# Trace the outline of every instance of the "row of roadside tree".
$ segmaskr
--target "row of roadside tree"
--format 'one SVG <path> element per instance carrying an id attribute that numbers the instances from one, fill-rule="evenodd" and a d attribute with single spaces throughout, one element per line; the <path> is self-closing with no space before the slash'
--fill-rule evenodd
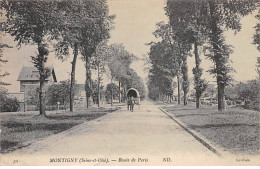
<path id="1" fill-rule="evenodd" d="M 18 46 L 21 47 L 24 45 L 34 45 L 38 48 L 35 56 L 30 56 L 34 65 L 38 70 L 40 75 L 40 83 L 38 91 L 40 114 L 46 116 L 45 110 L 46 104 L 46 96 L 45 85 L 46 79 L 50 76 L 51 72 L 46 65 L 51 49 L 54 49 L 55 56 L 62 61 L 66 61 L 72 56 L 69 91 L 70 111 L 74 112 L 75 82 L 75 72 L 78 59 L 85 62 L 86 76 L 85 88 L 88 108 L 89 99 L 93 94 L 93 88 L 92 71 L 96 69 L 98 76 L 97 80 L 98 100 L 100 100 L 100 91 L 102 80 L 102 75 L 105 73 L 110 76 L 111 84 L 118 80 L 120 95 L 122 88 L 126 89 L 127 87 L 134 86 L 144 93 L 144 87 L 141 79 L 130 66 L 133 60 L 137 57 L 127 52 L 122 44 L 114 44 L 108 45 L 108 40 L 110 37 L 110 32 L 113 26 L 114 15 L 109 15 L 109 9 L 106 0 L 46 0 L 42 1 L 32 0 L 4 0 L 0 2 L 1 12 L 4 18 L 1 22 L 1 29 L 6 33 L 14 37 L 14 40 L 18 42 Z M 10 47 L 6 44 L 1 44 L 1 51 L 6 47 Z M 113 101 L 113 87 L 110 93 Z M 7 62 L 1 59 L 1 62 Z M 1 53 L 1 58 L 3 57 Z"/>
<path id="2" fill-rule="evenodd" d="M 158 42 L 153 42 L 149 43 L 150 47 L 150 51 L 149 56 L 152 66 L 149 72 L 149 80 L 148 84 L 149 94 L 150 98 L 158 97 L 162 95 L 172 96 L 175 87 L 178 87 L 178 102 L 180 105 L 181 95 L 181 87 L 184 94 L 183 99 L 184 105 L 187 105 L 188 95 L 190 84 L 188 76 L 188 69 L 187 58 L 194 55 L 195 61 L 195 66 L 192 70 L 194 77 L 194 85 L 196 101 L 196 107 L 200 109 L 200 100 L 203 93 L 206 89 L 209 82 L 202 78 L 203 70 L 201 66 L 201 59 L 199 50 L 203 52 L 204 56 L 213 63 L 212 67 L 207 71 L 216 78 L 217 86 L 218 111 L 225 109 L 225 89 L 233 80 L 231 75 L 234 71 L 230 64 L 229 56 L 233 52 L 232 47 L 226 43 L 224 33 L 227 29 L 237 32 L 241 30 L 241 26 L 240 19 L 245 16 L 251 14 L 258 9 L 259 11 L 256 17 L 259 21 L 260 13 L 260 3 L 256 0 L 243 0 L 245 1 L 235 0 L 231 1 L 225 0 L 195 0 L 189 1 L 171 0 L 167 0 L 165 10 L 169 20 L 167 23 L 163 22 L 157 23 L 157 29 L 154 33 L 155 37 L 158 38 Z M 260 44 L 259 35 L 259 23 L 255 27 L 255 33 L 252 42 L 259 48 Z M 172 81 L 177 76 L 177 84 Z M 258 90 L 258 101 L 259 103 L 260 94 Z M 259 85 L 259 78 L 257 82 Z"/>

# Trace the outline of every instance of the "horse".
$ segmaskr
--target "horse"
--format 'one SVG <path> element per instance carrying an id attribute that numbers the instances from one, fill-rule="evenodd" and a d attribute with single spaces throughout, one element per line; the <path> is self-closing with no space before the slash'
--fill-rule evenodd
<path id="1" fill-rule="evenodd" d="M 130 111 L 134 112 L 133 111 L 135 102 L 133 99 L 134 98 L 130 98 L 129 100 L 128 98 L 127 107 L 129 111 L 129 107 L 130 107 Z"/>

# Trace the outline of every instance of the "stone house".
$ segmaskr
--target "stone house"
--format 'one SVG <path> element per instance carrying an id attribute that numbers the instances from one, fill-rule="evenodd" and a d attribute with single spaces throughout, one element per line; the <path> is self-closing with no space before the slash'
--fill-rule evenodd
<path id="1" fill-rule="evenodd" d="M 40 79 L 40 77 L 38 69 L 34 67 L 23 67 L 18 77 L 17 81 L 20 81 L 20 92 L 25 92 L 25 86 L 28 85 L 39 85 L 40 83 L 39 77 Z M 53 83 L 57 82 L 57 81 L 54 69 L 53 67 L 49 67 L 51 71 L 51 76 L 49 76 L 46 80 L 46 84 L 49 85 L 53 84 Z"/>

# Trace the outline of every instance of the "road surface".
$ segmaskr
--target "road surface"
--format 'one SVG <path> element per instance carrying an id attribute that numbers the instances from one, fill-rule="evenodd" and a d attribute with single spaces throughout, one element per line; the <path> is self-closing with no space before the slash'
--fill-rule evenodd
<path id="1" fill-rule="evenodd" d="M 76 126 L 69 130 L 63 132 L 35 142 L 28 146 L 8 154 L 1 156 L 1 165 L 214 165 L 225 164 L 218 157 L 190 135 L 171 119 L 156 107 L 158 106 L 146 101 L 142 103 L 140 111 L 136 106 L 134 112 L 127 111 L 126 106 L 120 110 L 109 114 L 97 119 Z"/>

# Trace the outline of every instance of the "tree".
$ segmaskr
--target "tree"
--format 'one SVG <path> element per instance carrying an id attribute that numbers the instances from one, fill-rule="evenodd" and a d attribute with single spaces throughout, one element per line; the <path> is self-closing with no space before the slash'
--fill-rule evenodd
<path id="1" fill-rule="evenodd" d="M 191 51 L 191 47 L 187 42 L 187 44 L 184 42 L 179 42 L 181 41 L 177 42 L 179 47 L 179 57 L 181 58 L 182 62 L 181 70 L 182 74 L 182 88 L 184 93 L 184 97 L 183 102 L 184 100 L 184 106 L 187 105 L 187 100 L 188 100 L 187 96 L 189 89 L 189 85 L 190 85 L 188 77 L 188 71 L 187 58 L 189 54 L 190 49 Z"/>
<path id="2" fill-rule="evenodd" d="M 258 80 L 257 78 L 259 86 L 260 84 L 260 57 L 257 58 L 257 63 L 256 68 L 257 66 L 256 70 L 257 69 L 258 76 Z M 260 110 L 260 89 L 258 92 L 258 110 Z"/>
<path id="3" fill-rule="evenodd" d="M 164 22 L 161 22 L 157 23 L 157 28 L 155 32 L 152 34 L 154 34 L 156 38 L 161 38 L 162 40 L 161 42 L 153 43 L 148 44 L 151 46 L 150 50 L 149 57 L 152 63 L 152 67 L 150 70 L 150 74 L 149 78 L 151 79 L 149 82 L 154 83 L 158 86 L 159 90 L 159 101 L 161 98 L 161 94 L 171 96 L 173 95 L 173 79 L 176 75 L 177 77 L 178 89 L 178 102 L 180 105 L 180 74 L 182 63 L 182 61 L 180 55 L 178 54 L 179 50 L 176 42 L 174 41 L 173 36 L 173 32 L 171 28 L 168 24 L 165 24 Z"/>
<path id="4" fill-rule="evenodd" d="M 198 53 L 198 48 L 196 40 L 194 43 L 194 51 L 196 67 L 192 69 L 192 71 L 194 75 L 194 88 L 196 92 L 195 94 L 196 96 L 196 108 L 200 108 L 200 99 L 203 93 L 206 89 L 208 85 L 208 82 L 204 79 L 201 78 L 202 76 L 203 69 L 200 66 L 201 60 Z"/>
<path id="5" fill-rule="evenodd" d="M 257 45 L 257 48 L 260 52 L 260 23 L 256 23 L 258 24 L 255 27 L 255 33 L 253 39 L 253 44 Z M 258 75 L 258 80 L 260 84 L 260 57 L 257 58 L 257 63 L 256 67 Z M 258 97 L 258 110 L 260 110 L 260 92 L 259 90 Z M 259 20 L 260 22 L 260 10 L 259 8 L 258 13 L 256 16 L 257 20 Z M 258 7 L 260 7 L 260 4 L 258 4 Z"/>
<path id="6" fill-rule="evenodd" d="M 20 108 L 19 102 L 15 96 L 15 98 L 11 97 L 9 97 L 7 91 L 8 93 L 7 89 L 4 88 L 0 86 L 0 112 L 15 112 L 19 110 Z"/>
<path id="7" fill-rule="evenodd" d="M 42 116 L 46 116 L 45 111 L 45 93 L 44 89 L 45 83 L 45 79 L 50 75 L 50 71 L 45 68 L 45 63 L 47 59 L 49 52 L 47 48 L 48 44 L 45 37 L 50 34 L 54 24 L 56 23 L 55 19 L 56 14 L 54 9 L 55 5 L 55 1 L 50 2 L 48 1 L 33 1 L 25 0 L 27 1 L 8 0 L 10 1 L 4 0 L 2 4 L 6 12 L 6 18 L 5 31 L 15 38 L 15 41 L 18 41 L 18 46 L 30 44 L 31 45 L 36 45 L 38 52 L 36 56 L 32 56 L 33 62 L 35 67 L 39 70 L 40 78 L 40 88 L 39 92 L 40 108 L 40 113 Z"/>
<path id="8" fill-rule="evenodd" d="M 148 87 L 148 97 L 154 101 L 158 100 L 159 96 L 159 87 L 155 85 L 152 81 L 152 77 L 148 76 L 148 85 L 147 83 Z"/>
<path id="9" fill-rule="evenodd" d="M 5 63 L 9 62 L 5 59 L 3 59 L 3 49 L 6 48 L 10 48 L 12 47 L 6 44 L 4 44 L 0 42 L 0 65 L 1 63 Z M 3 85 L 10 85 L 10 84 L 5 82 L 1 80 L 2 78 L 9 75 L 9 73 L 7 72 L 2 73 L 0 69 L 0 74 L 1 72 L 0 77 L 0 83 L 1 87 Z M 1 37 L 0 40 L 1 42 Z"/>
<path id="10" fill-rule="evenodd" d="M 113 102 L 113 100 L 111 100 L 118 96 L 118 86 L 114 83 L 109 83 L 108 85 L 107 83 L 106 90 L 106 97 L 108 101 L 110 97 L 111 102 Z"/>
<path id="11" fill-rule="evenodd" d="M 119 81 L 119 89 L 118 87 L 119 92 L 117 92 L 119 95 L 119 99 L 121 102 L 121 86 L 126 86 L 126 84 L 129 78 L 130 78 L 127 74 L 127 72 L 130 68 L 130 64 L 131 64 L 134 58 L 137 58 L 134 55 L 129 53 L 122 44 L 112 44 L 109 46 L 108 55 L 108 65 L 110 72 L 110 76 L 111 82 L 112 84 L 114 79 L 115 80 Z M 111 102 L 111 107 L 113 104 L 113 102 Z M 113 94 L 110 96 L 113 97 Z M 123 85 L 120 84 L 122 83 Z M 110 99 L 113 100 L 112 98 Z M 113 93 L 113 89 L 112 92 Z"/>
<path id="12" fill-rule="evenodd" d="M 257 105 L 254 105 L 254 103 L 258 103 L 258 94 L 260 90 L 259 80 L 250 80 L 245 83 L 241 83 L 241 82 L 234 86 L 236 92 L 237 98 L 245 102 L 245 108 L 253 108 L 258 109 Z"/>
<path id="13" fill-rule="evenodd" d="M 0 64 L 9 62 L 5 59 L 3 59 L 3 52 L 4 48 L 11 48 L 13 47 L 6 44 L 2 43 L 2 39 L 1 41 L 3 35 L 2 34 L 1 32 L 0 37 Z M 0 69 L 0 83 L 1 87 L 3 85 L 11 85 L 8 83 L 6 83 L 1 80 L 4 77 L 9 75 L 9 73 L 7 72 L 2 73 Z M 0 23 L 0 29 L 3 30 L 5 29 L 5 25 L 4 21 L 1 20 Z M 2 17 L 3 14 L 0 10 L 0 17 Z M 0 9 L 2 8 L 2 5 L 0 1 Z M 2 66 L 1 64 L 0 66 Z"/>
<path id="14" fill-rule="evenodd" d="M 231 47 L 225 43 L 225 39 L 223 35 L 224 29 L 231 29 L 237 31 L 241 30 L 240 20 L 241 16 L 244 16 L 252 12 L 256 7 L 257 1 L 253 0 L 247 0 L 243 1 L 237 0 L 230 1 L 224 0 L 213 0 L 191 1 L 186 1 L 168 0 L 166 10 L 168 15 L 170 19 L 174 19 L 174 14 L 181 11 L 183 12 L 185 10 L 187 16 L 189 15 L 194 16 L 195 11 L 199 11 L 200 16 L 201 20 L 197 24 L 204 27 L 208 31 L 207 35 L 209 39 L 208 44 L 211 45 L 207 48 L 209 52 L 206 56 L 213 61 L 214 65 L 209 72 L 216 75 L 218 88 L 218 109 L 222 111 L 225 107 L 225 98 L 224 89 L 232 79 L 229 73 L 233 71 L 233 70 L 229 64 L 229 56 L 232 52 Z M 180 4 L 176 10 L 176 3 Z M 183 8 L 184 5 L 188 8 Z"/>
<path id="15" fill-rule="evenodd" d="M 183 41 L 187 45 L 187 49 L 191 51 L 191 47 L 187 44 L 194 44 L 194 51 L 196 67 L 193 69 L 194 79 L 196 94 L 196 107 L 199 108 L 200 104 L 200 98 L 202 94 L 206 87 L 206 81 L 201 78 L 203 70 L 200 67 L 200 62 L 201 62 L 198 51 L 198 46 L 203 44 L 205 40 L 205 34 L 204 36 L 205 29 L 198 24 L 202 19 L 199 12 L 195 9 L 197 8 L 196 3 L 189 1 L 169 1 L 166 8 L 166 12 L 170 19 L 170 24 L 173 31 L 173 36 L 178 39 L 179 43 L 183 44 Z M 187 76 L 187 63 L 186 65 L 187 60 L 186 56 L 188 51 L 182 51 L 185 52 L 182 58 L 183 63 L 182 67 L 182 71 L 184 79 L 183 81 L 184 99 L 184 105 L 188 104 L 187 103 L 187 95 L 189 83 Z"/>
<path id="16" fill-rule="evenodd" d="M 162 40 L 172 53 L 167 55 L 168 59 L 166 58 L 167 61 L 171 60 L 174 71 L 173 70 L 175 76 L 177 76 L 178 86 L 178 102 L 180 105 L 180 73 L 182 73 L 182 88 L 184 92 L 184 105 L 187 105 L 187 94 L 189 90 L 188 69 L 187 62 L 187 58 L 191 49 L 191 44 L 187 38 L 187 36 L 191 33 L 181 27 L 177 27 L 171 28 L 169 24 L 165 24 L 164 22 L 160 22 L 156 24 L 158 28 L 154 33 L 155 36 L 158 37 L 162 38 Z"/>
<path id="17" fill-rule="evenodd" d="M 38 97 L 39 99 L 39 87 L 37 86 L 30 86 L 30 90 L 26 90 L 26 94 L 25 92 L 26 98 L 26 105 L 32 105 L 38 107 L 39 107 L 40 103 Z"/>
<path id="18" fill-rule="evenodd" d="M 87 101 L 87 108 L 88 106 L 88 101 L 92 93 L 91 67 L 91 58 L 93 54 L 94 54 L 99 43 L 106 39 L 110 37 L 109 33 L 112 27 L 112 21 L 114 18 L 114 16 L 109 16 L 109 13 L 107 4 L 105 0 L 88 0 L 84 5 L 86 9 L 90 12 L 87 16 L 88 22 L 85 22 L 82 30 L 81 37 L 82 35 L 82 40 L 80 44 L 80 50 L 82 55 L 82 59 L 85 61 L 86 75 L 86 79 L 85 86 Z M 93 17 L 90 20 L 89 17 Z"/>
<path id="19" fill-rule="evenodd" d="M 57 7 L 60 12 L 58 16 L 60 22 L 56 25 L 56 36 L 52 37 L 58 42 L 54 45 L 56 56 L 63 61 L 67 59 L 69 54 L 69 48 L 70 46 L 73 50 L 73 59 L 71 63 L 72 65 L 70 81 L 71 82 L 70 87 L 70 111 L 73 112 L 74 110 L 74 101 L 75 79 L 75 74 L 77 59 L 79 51 L 79 44 L 81 40 L 80 34 L 83 26 L 81 25 L 85 22 L 83 12 L 84 14 L 84 8 L 81 7 L 82 3 L 82 1 L 72 1 L 66 0 L 68 1 L 61 1 L 59 2 Z"/>
<path id="20" fill-rule="evenodd" d="M 171 59 L 172 59 L 171 55 L 172 55 L 171 49 L 169 45 L 163 41 L 164 42 L 151 43 L 150 51 L 149 56 L 150 59 L 152 64 L 151 68 L 149 71 L 149 79 L 150 87 L 157 87 L 159 92 L 158 94 L 159 100 L 161 100 L 163 95 L 172 96 L 173 94 L 173 87 L 172 85 L 174 76 L 176 76 L 176 71 L 173 63 Z M 152 92 L 149 87 L 149 93 Z"/>
<path id="21" fill-rule="evenodd" d="M 100 101 L 101 97 L 103 97 L 105 91 L 104 90 L 104 86 L 102 85 L 100 85 L 100 83 L 98 79 L 94 81 L 93 80 L 92 86 L 93 84 L 93 90 L 92 94 L 93 102 L 98 104 L 99 107 L 100 105 Z"/>
<path id="22" fill-rule="evenodd" d="M 144 99 L 145 95 L 145 91 L 146 93 L 145 88 L 143 82 L 140 76 L 138 76 L 138 74 L 132 69 L 128 69 L 127 72 L 128 79 L 127 80 L 126 88 L 127 90 L 131 88 L 133 88 L 137 89 L 140 95 L 140 98 L 143 99 Z"/>
<path id="23" fill-rule="evenodd" d="M 258 24 L 255 26 L 255 33 L 253 39 L 253 44 L 257 45 L 257 48 L 260 52 L 260 23 L 256 23 Z M 256 16 L 257 20 L 260 21 L 260 10 L 259 8 L 258 13 Z M 260 5 L 258 5 L 259 6 L 260 8 Z"/>
<path id="24" fill-rule="evenodd" d="M 169 1 L 166 10 L 167 13 L 170 18 L 170 23 L 173 30 L 175 30 L 176 34 L 175 36 L 180 36 L 181 34 L 181 39 L 186 41 L 186 43 L 190 43 L 193 44 L 195 60 L 195 68 L 191 69 L 194 75 L 194 87 L 196 91 L 196 107 L 199 108 L 200 106 L 200 98 L 202 94 L 205 90 L 207 86 L 207 84 L 206 80 L 201 78 L 203 71 L 203 70 L 200 66 L 201 61 L 198 50 L 198 47 L 204 44 L 207 38 L 207 36 L 206 36 L 208 32 L 202 24 L 204 20 L 200 10 L 196 10 L 201 6 L 199 6 L 200 4 L 195 1 Z M 184 82 L 187 83 L 186 79 Z M 182 9 L 184 10 L 179 10 Z M 184 62 L 185 64 L 185 59 Z"/>
<path id="25" fill-rule="evenodd" d="M 97 48 L 91 60 L 91 68 L 97 70 L 98 77 L 97 82 L 97 100 L 98 108 L 100 105 L 101 94 L 100 90 L 102 79 L 103 81 L 102 77 L 105 72 L 105 66 L 108 59 L 107 54 L 108 50 L 107 41 L 102 41 L 97 47 Z"/>
<path id="26" fill-rule="evenodd" d="M 3 57 L 3 52 L 4 48 L 12 48 L 12 46 L 7 45 L 9 44 L 2 43 L 2 40 L 1 40 L 3 36 L 1 32 L 0 36 L 0 66 L 3 66 L 1 65 L 2 63 L 6 63 L 9 62 L 5 59 L 3 59 L 4 55 Z M 1 69 L 0 72 L 0 86 L 6 85 L 10 85 L 11 84 L 2 81 L 1 79 L 4 77 L 9 75 L 9 73 L 7 72 L 1 72 Z M 3 30 L 5 29 L 5 23 L 3 19 L 2 19 L 0 21 L 0 29 Z M 1 11 L 2 9 L 3 5 L 1 1 L 0 4 L 0 9 Z M 3 13 L 4 12 L 0 11 L 0 17 L 2 18 L 3 15 Z"/>
<path id="27" fill-rule="evenodd" d="M 91 89 L 91 80 L 89 80 L 91 76 L 90 63 L 90 57 L 94 52 L 96 47 L 103 39 L 107 39 L 109 36 L 109 30 L 112 28 L 111 25 L 114 16 L 108 16 L 108 8 L 105 0 L 69 0 L 65 1 L 60 1 L 58 8 L 60 12 L 59 19 L 62 22 L 58 24 L 57 31 L 59 35 L 55 37 L 59 42 L 55 45 L 56 53 L 62 60 L 66 59 L 69 54 L 69 47 L 73 48 L 73 53 L 74 55 L 72 63 L 71 80 L 70 106 L 70 110 L 73 111 L 74 95 L 73 91 L 75 87 L 75 73 L 77 57 L 80 51 L 81 52 L 82 58 L 86 63 L 86 89 L 87 99 L 88 101 L 92 91 L 88 91 Z"/>
<path id="28" fill-rule="evenodd" d="M 68 80 L 64 80 L 66 81 L 62 81 L 57 84 L 54 84 L 48 87 L 47 94 L 47 104 L 50 105 L 56 105 L 57 103 L 58 102 L 66 107 L 69 102 L 70 98 L 70 81 Z"/>

